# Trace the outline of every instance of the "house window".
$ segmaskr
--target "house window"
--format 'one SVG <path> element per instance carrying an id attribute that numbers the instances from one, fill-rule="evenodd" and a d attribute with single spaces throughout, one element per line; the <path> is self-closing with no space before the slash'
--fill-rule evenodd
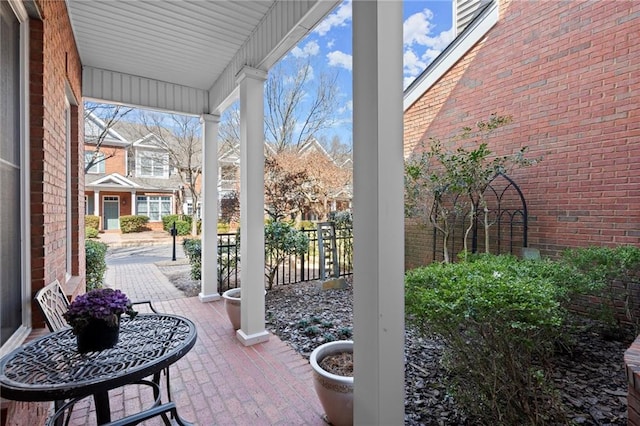
<path id="1" fill-rule="evenodd" d="M 136 158 L 136 173 L 138 177 L 146 177 L 167 178 L 169 177 L 168 154 L 164 153 L 144 152 L 138 152 Z"/>
<path id="2" fill-rule="evenodd" d="M 68 280 L 71 276 L 72 270 L 72 215 L 73 206 L 71 170 L 72 141 L 71 138 L 71 106 L 68 98 L 65 98 L 65 134 L 66 156 L 66 174 L 65 178 L 66 192 L 66 212 L 65 210 L 66 218 L 66 254 L 65 252 L 66 260 L 65 264 L 66 268 L 66 277 Z"/>
<path id="3" fill-rule="evenodd" d="M 148 216 L 151 222 L 161 221 L 162 217 L 171 214 L 171 196 L 138 196 L 136 199 L 136 214 Z"/>
<path id="4" fill-rule="evenodd" d="M 0 183 L 0 219 L 0 268 L 2 279 L 0 287 L 0 310 L 2 314 L 2 324 L 0 336 L 0 345 L 15 345 L 18 338 L 10 339 L 28 330 L 23 325 L 24 310 L 29 303 L 29 299 L 24 296 L 28 291 L 27 283 L 29 279 L 28 272 L 24 267 L 26 250 L 25 241 L 29 240 L 25 209 L 27 187 L 25 181 L 25 148 L 24 131 L 21 123 L 24 118 L 24 105 L 22 101 L 27 96 L 27 91 L 21 68 L 25 61 L 25 41 L 28 28 L 24 23 L 27 19 L 26 12 L 12 9 L 21 6 L 16 2 L 0 1 L 0 64 L 2 64 L 0 75 L 0 139 Z"/>
<path id="5" fill-rule="evenodd" d="M 95 210 L 94 209 L 94 205 L 95 205 L 93 196 L 87 197 L 89 196 L 85 196 L 85 215 L 94 215 Z"/>
<path id="6" fill-rule="evenodd" d="M 95 154 L 95 160 L 91 168 L 87 169 L 87 173 L 105 173 L 105 155 L 101 152 L 95 153 L 95 151 L 85 151 L 85 169 L 90 163 Z"/>

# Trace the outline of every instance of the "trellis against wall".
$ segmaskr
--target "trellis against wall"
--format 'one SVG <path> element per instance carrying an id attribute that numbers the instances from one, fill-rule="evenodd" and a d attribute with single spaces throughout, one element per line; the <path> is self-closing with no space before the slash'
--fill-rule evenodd
<path id="1" fill-rule="evenodd" d="M 487 204 L 490 225 L 489 230 L 490 252 L 494 254 L 501 254 L 510 253 L 517 256 L 522 256 L 522 249 L 528 246 L 527 236 L 528 230 L 528 217 L 526 201 L 522 192 L 517 184 L 505 174 L 499 173 L 492 179 L 484 193 Z M 448 247 L 452 260 L 456 260 L 457 254 L 464 250 L 464 237 L 472 202 L 477 213 L 468 239 L 469 249 L 472 253 L 485 252 L 485 238 L 484 213 L 479 208 L 479 200 L 475 199 L 462 200 L 457 196 L 447 207 L 451 213 L 449 219 L 453 225 L 451 231 L 448 242 Z M 433 234 L 433 261 L 443 261 L 443 236 L 434 227 Z"/>

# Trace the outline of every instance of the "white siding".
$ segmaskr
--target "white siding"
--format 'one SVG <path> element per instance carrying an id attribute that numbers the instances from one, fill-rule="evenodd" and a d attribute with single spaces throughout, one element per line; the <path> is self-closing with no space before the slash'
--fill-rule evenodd
<path id="1" fill-rule="evenodd" d="M 112 71 L 87 67 L 83 68 L 83 95 L 88 98 L 98 99 L 104 101 L 182 113 L 198 115 L 208 111 L 208 98 L 207 91 Z"/>

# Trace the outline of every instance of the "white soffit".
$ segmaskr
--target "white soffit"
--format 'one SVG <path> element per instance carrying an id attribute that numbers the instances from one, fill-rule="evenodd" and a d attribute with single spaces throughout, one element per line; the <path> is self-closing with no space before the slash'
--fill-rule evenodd
<path id="1" fill-rule="evenodd" d="M 211 101 L 220 102 L 231 94 L 235 86 L 235 73 L 244 65 L 267 69 L 292 47 L 337 4 L 340 0 L 233 0 L 229 1 L 175 0 L 66 0 L 83 68 L 83 95 L 89 98 L 195 114 L 210 112 Z M 234 85 L 225 84 L 231 73 Z M 211 99 L 209 91 L 215 91 L 216 95 Z"/>

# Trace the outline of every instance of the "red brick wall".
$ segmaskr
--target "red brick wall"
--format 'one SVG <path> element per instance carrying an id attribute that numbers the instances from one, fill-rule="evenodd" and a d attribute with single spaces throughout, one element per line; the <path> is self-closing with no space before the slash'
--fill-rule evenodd
<path id="1" fill-rule="evenodd" d="M 640 2 L 620 1 L 525 2 L 519 1 L 501 1 L 499 22 L 473 49 L 412 106 L 405 113 L 405 154 L 419 150 L 420 144 L 431 136 L 444 140 L 480 120 L 485 120 L 493 113 L 513 116 L 513 123 L 497 131 L 488 141 L 490 149 L 497 154 L 510 154 L 527 145 L 532 157 L 543 156 L 542 162 L 535 166 L 514 171 L 511 175 L 524 192 L 529 210 L 529 246 L 539 248 L 543 255 L 554 255 L 564 248 L 595 245 L 640 244 L 640 44 L 636 40 L 640 23 Z M 430 232 L 419 231 L 410 221 L 407 225 L 406 250 L 407 268 L 422 264 L 430 257 Z"/>
<path id="2" fill-rule="evenodd" d="M 83 134 L 81 80 L 81 66 L 64 1 L 37 1 L 42 19 L 32 18 L 29 23 L 30 115 L 30 140 L 31 254 L 32 294 L 36 292 L 46 284 L 56 279 L 65 285 L 67 290 L 73 293 L 84 289 L 84 213 Z M 71 169 L 72 203 L 67 207 L 66 194 L 66 179 L 67 159 L 65 133 L 65 100 L 67 92 L 71 92 L 70 101 L 79 105 L 71 107 Z M 66 209 L 72 210 L 72 269 L 70 273 L 76 277 L 70 283 L 65 279 L 66 267 Z M 39 310 L 34 306 L 34 327 L 44 325 Z"/>

